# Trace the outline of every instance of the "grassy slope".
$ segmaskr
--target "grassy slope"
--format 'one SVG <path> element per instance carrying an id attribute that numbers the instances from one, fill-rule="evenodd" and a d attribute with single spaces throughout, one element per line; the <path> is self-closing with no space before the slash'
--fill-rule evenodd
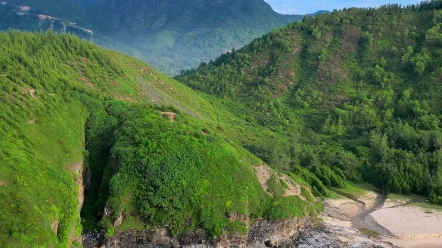
<path id="1" fill-rule="evenodd" d="M 1 243 L 14 247 L 32 244 L 36 246 L 57 246 L 80 245 L 74 240 L 81 232 L 77 198 L 78 187 L 75 183 L 79 176 L 72 170 L 84 160 L 90 162 L 91 145 L 85 153 L 89 140 L 85 135 L 101 130 L 93 128 L 91 121 L 104 114 L 117 121 L 118 130 L 127 125 L 139 127 L 125 135 L 116 136 L 117 146 L 126 139 L 132 142 L 137 139 L 136 134 L 150 131 L 144 130 L 146 122 L 162 131 L 146 136 L 138 143 L 122 147 L 134 150 L 144 150 L 146 155 L 159 153 L 164 159 L 178 147 L 196 142 L 197 147 L 188 146 L 193 155 L 207 160 L 198 167 L 204 180 L 190 181 L 191 185 L 205 185 L 193 199 L 198 202 L 199 212 L 189 213 L 195 216 L 194 227 L 203 227 L 217 235 L 223 227 L 232 230 L 244 230 L 244 223 L 229 223 L 225 216 L 226 211 L 256 217 L 264 216 L 274 219 L 285 218 L 295 215 L 304 215 L 306 211 L 313 211 L 310 205 L 295 197 L 281 198 L 275 201 L 264 192 L 254 174 L 253 166 L 261 161 L 240 146 L 244 139 L 253 140 L 255 134 L 265 137 L 271 137 L 273 133 L 258 126 L 251 126 L 227 110 L 219 100 L 197 93 L 177 82 L 160 74 L 142 62 L 116 52 L 104 50 L 72 36 L 59 36 L 52 33 L 42 34 L 0 33 L 2 51 L 0 55 L 0 110 L 1 118 L 0 185 L 1 205 L 0 222 L 0 237 Z M 111 191 L 110 207 L 117 206 L 127 209 L 122 230 L 140 217 L 141 202 L 133 201 L 130 208 L 124 207 L 127 192 Z M 131 172 L 120 161 L 131 161 L 129 155 L 108 164 L 104 163 L 104 178 L 92 178 L 92 182 L 105 187 L 111 181 L 118 181 L 119 176 L 111 180 L 114 175 L 113 166 L 123 166 L 118 175 Z M 152 217 L 148 226 L 161 224 L 181 227 L 185 225 L 179 211 L 170 211 L 171 216 L 178 216 L 175 223 L 168 223 L 169 219 L 162 220 Z M 122 106 L 128 112 L 96 112 L 89 101 L 84 98 L 105 106 Z M 159 115 L 158 110 L 177 112 L 176 123 L 172 123 Z M 164 150 L 152 150 L 152 139 Z M 134 195 L 147 192 L 134 187 Z M 218 188 L 228 188 L 221 195 Z M 281 204 L 283 211 L 274 212 Z M 193 211 L 197 208 L 187 209 L 181 211 Z M 141 172 L 140 178 L 147 177 Z M 184 231 L 177 227 L 176 232 Z"/>
<path id="2" fill-rule="evenodd" d="M 2 42 L 1 64 L 2 76 L 0 77 L 1 91 L 1 139 L 0 194 L 2 195 L 0 220 L 3 224 L 0 229 L 0 238 L 3 244 L 13 247 L 29 244 L 51 246 L 66 246 L 81 233 L 77 196 L 78 188 L 74 180 L 80 176 L 73 171 L 83 164 L 84 138 L 84 125 L 89 114 L 86 107 L 69 96 L 72 90 L 84 90 L 101 94 L 106 91 L 109 95 L 115 90 L 121 95 L 137 99 L 133 92 L 137 81 L 122 80 L 118 86 L 100 85 L 98 78 L 111 81 L 114 75 L 108 71 L 96 71 L 100 66 L 92 51 L 85 51 L 98 48 L 72 37 L 59 37 L 52 34 L 22 34 L 14 32 L 0 34 Z M 94 82 L 94 89 L 88 89 L 89 82 Z M 78 44 L 83 43 L 83 47 L 75 47 L 74 43 Z M 60 46 L 65 46 L 60 54 Z M 109 61 L 114 59 L 107 54 Z"/>

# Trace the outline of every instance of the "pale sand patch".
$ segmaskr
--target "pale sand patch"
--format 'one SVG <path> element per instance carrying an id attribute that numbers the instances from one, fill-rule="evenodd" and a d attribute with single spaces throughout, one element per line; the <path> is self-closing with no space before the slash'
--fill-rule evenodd
<path id="1" fill-rule="evenodd" d="M 272 195 L 272 193 L 268 192 L 268 182 L 272 176 L 275 172 L 270 168 L 269 167 L 262 164 L 260 166 L 256 166 L 254 167 L 255 171 L 255 173 L 259 181 L 263 188 L 268 194 Z M 285 175 L 280 175 L 279 174 L 278 179 L 284 181 L 288 187 L 288 189 L 285 189 L 284 197 L 291 196 L 299 196 L 302 200 L 306 200 L 304 196 L 302 195 L 301 194 L 301 186 Z"/>
<path id="2" fill-rule="evenodd" d="M 268 167 L 262 164 L 260 166 L 256 166 L 254 167 L 255 171 L 255 173 L 258 179 L 264 190 L 268 193 L 268 187 L 267 183 L 273 173 L 271 169 Z"/>
<path id="3" fill-rule="evenodd" d="M 362 195 L 357 198 L 359 201 L 364 202 L 365 206 L 365 209 L 368 210 L 374 207 L 377 202 L 376 201 L 379 196 L 379 194 L 372 191 L 366 191 L 366 193 Z"/>
<path id="4" fill-rule="evenodd" d="M 372 213 L 366 218 L 366 222 L 375 222 L 371 227 L 375 232 L 377 226 L 379 233 L 384 233 L 385 229 L 388 229 L 392 235 L 398 238 L 385 238 L 382 240 L 390 242 L 397 246 L 404 247 L 442 247 L 442 214 L 437 212 L 429 213 L 425 209 L 413 206 L 401 206 L 397 207 L 380 209 Z"/>
<path id="5" fill-rule="evenodd" d="M 352 218 L 359 214 L 361 211 L 356 201 L 353 200 L 348 198 L 342 198 L 340 199 L 325 199 L 324 201 L 330 205 L 331 206 L 339 209 L 341 213 L 348 217 L 348 218 Z"/>
<path id="6" fill-rule="evenodd" d="M 326 216 L 322 216 L 324 217 L 321 217 L 324 223 L 337 226 L 341 226 L 351 228 L 352 224 L 350 221 L 345 221 L 330 217 Z"/>
<path id="7" fill-rule="evenodd" d="M 387 199 L 384 203 L 383 208 L 389 208 L 394 207 L 405 204 L 409 202 L 409 200 L 396 200 Z"/>
<path id="8" fill-rule="evenodd" d="M 394 235 L 400 238 L 405 239 L 422 238 L 439 236 L 442 237 L 442 215 L 434 213 L 427 213 L 426 210 L 418 207 L 396 207 L 394 208 L 386 208 L 378 210 L 370 214 L 378 224 L 388 229 Z"/>
<path id="9" fill-rule="evenodd" d="M 301 195 L 301 186 L 289 178 L 285 175 L 283 175 L 279 177 L 279 180 L 281 180 L 285 182 L 287 184 L 288 188 L 289 189 L 285 189 L 285 192 L 284 197 L 293 196 L 299 196 L 301 199 L 306 200 L 304 196 Z"/>

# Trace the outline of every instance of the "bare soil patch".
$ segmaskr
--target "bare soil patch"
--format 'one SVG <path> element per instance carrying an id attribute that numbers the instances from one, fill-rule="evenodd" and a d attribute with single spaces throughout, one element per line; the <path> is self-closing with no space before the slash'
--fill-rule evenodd
<path id="1" fill-rule="evenodd" d="M 78 186 L 78 195 L 77 199 L 78 203 L 78 214 L 79 216 L 84 200 L 84 195 L 83 174 L 83 161 L 79 161 L 79 162 L 73 164 L 68 167 L 68 170 L 73 173 L 74 173 L 74 179 L 76 183 Z M 76 235 L 75 237 L 75 226 L 71 226 L 70 228 L 69 243 L 69 247 L 72 247 L 72 244 L 74 240 L 78 240 L 81 244 L 81 236 L 77 237 Z M 58 229 L 58 225 L 57 223 L 57 227 Z"/>
<path id="2" fill-rule="evenodd" d="M 258 179 L 264 190 L 268 193 L 268 187 L 267 183 L 268 181 L 271 177 L 273 172 L 272 171 L 270 168 L 262 164 L 260 166 L 256 166 L 254 167 L 255 171 L 255 173 Z"/>
<path id="3" fill-rule="evenodd" d="M 80 212 L 84 199 L 84 195 L 83 176 L 83 162 L 81 161 L 70 166 L 69 169 L 71 172 L 75 172 L 75 181 L 79 188 L 78 191 L 78 200 L 79 204 L 78 208 Z"/>
<path id="4" fill-rule="evenodd" d="M 54 221 L 51 226 L 52 226 L 52 231 L 53 229 L 54 233 L 57 233 L 58 229 L 59 221 L 58 219 Z"/>
<path id="5" fill-rule="evenodd" d="M 294 182 L 286 176 L 285 175 L 278 178 L 283 181 L 287 184 L 288 188 L 289 189 L 285 189 L 285 192 L 284 197 L 297 195 L 299 196 L 304 200 L 306 199 L 302 196 L 301 195 L 301 189 L 300 185 Z"/>
<path id="6" fill-rule="evenodd" d="M 29 88 L 22 88 L 22 93 L 28 93 L 30 94 L 32 98 L 36 99 L 41 105 L 43 103 L 37 98 L 35 94 L 37 91 L 35 89 Z"/>
<path id="7" fill-rule="evenodd" d="M 163 118 L 163 115 L 165 115 L 169 116 L 170 122 L 175 122 L 175 117 L 177 114 L 173 112 L 160 112 L 160 114 Z"/>
<path id="8" fill-rule="evenodd" d="M 256 166 L 254 167 L 255 171 L 255 173 L 259 181 L 263 188 L 268 194 L 272 195 L 272 193 L 268 192 L 268 182 L 272 176 L 275 172 L 270 168 L 269 167 L 262 164 L 260 166 Z M 285 175 L 282 175 L 278 177 L 278 179 L 283 181 L 287 184 L 288 188 L 289 189 L 285 189 L 284 197 L 293 196 L 295 195 L 300 197 L 301 199 L 306 200 L 304 196 L 301 195 L 301 189 L 300 185 L 295 182 L 291 179 Z"/>

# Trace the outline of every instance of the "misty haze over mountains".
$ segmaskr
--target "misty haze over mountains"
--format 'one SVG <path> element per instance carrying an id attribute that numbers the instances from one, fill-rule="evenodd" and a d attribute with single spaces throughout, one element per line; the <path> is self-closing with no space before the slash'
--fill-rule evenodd
<path id="1" fill-rule="evenodd" d="M 232 49 L 237 49 L 271 30 L 282 26 L 289 22 L 300 20 L 304 17 L 299 15 L 284 15 L 274 12 L 268 3 L 262 0 L 225 0 L 221 1 L 205 0 L 180 1 L 170 0 L 159 1 L 151 0 L 144 1 L 140 0 L 133 1 L 97 0 L 93 1 L 79 0 L 63 0 L 59 1 L 49 0 L 40 1 L 20 0 L 10 0 L 0 7 L 1 18 L 0 28 L 4 30 L 15 29 L 34 31 L 44 30 L 51 28 L 58 32 L 71 32 L 105 47 L 118 50 L 143 60 L 168 75 L 177 75 L 180 71 L 195 68 L 202 62 L 207 62 Z M 29 10 L 21 11 L 20 6 L 30 6 Z M 41 19 L 41 14 L 54 18 Z M 93 32 L 92 36 L 82 31 L 89 30 Z"/>

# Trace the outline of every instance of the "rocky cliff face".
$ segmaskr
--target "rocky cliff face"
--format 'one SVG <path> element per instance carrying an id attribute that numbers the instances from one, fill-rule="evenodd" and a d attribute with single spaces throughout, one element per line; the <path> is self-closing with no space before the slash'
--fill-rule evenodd
<path id="1" fill-rule="evenodd" d="M 201 248 L 222 247 L 236 247 L 240 248 L 251 247 L 293 247 L 299 235 L 302 231 L 310 228 L 313 224 L 309 218 L 293 218 L 282 221 L 270 221 L 262 219 L 255 221 L 247 234 L 241 235 L 237 233 L 233 234 L 224 234 L 220 237 L 210 240 L 208 235 L 205 231 L 200 230 L 180 236 L 176 238 L 171 237 L 166 229 L 162 228 L 157 230 L 141 230 L 143 231 L 134 230 L 122 232 L 117 230 L 114 236 L 105 238 L 100 240 L 99 236 L 89 234 L 83 235 L 83 247 L 104 247 L 108 248 L 121 247 L 141 247 L 145 248 L 156 247 L 182 247 L 186 248 L 195 247 Z"/>
<path id="2" fill-rule="evenodd" d="M 329 248 L 340 248 L 345 247 L 350 248 L 392 248 L 392 244 L 380 241 L 367 236 L 361 233 L 356 229 L 352 228 L 312 222 L 309 218 L 300 219 L 294 218 L 288 220 L 273 222 L 261 219 L 256 221 L 252 226 L 248 234 L 244 235 L 235 234 L 231 235 L 225 234 L 213 241 L 209 241 L 209 236 L 205 231 L 200 230 L 175 238 L 170 237 L 168 231 L 164 228 L 156 230 L 144 230 L 142 231 L 134 230 L 122 232 L 116 231 L 114 237 L 100 238 L 100 234 L 89 234 L 83 235 L 83 247 L 88 248 L 96 247 L 105 248 L 127 247 L 148 248 L 164 248 L 169 247 L 192 248 L 257 248 L 272 247 Z"/>

